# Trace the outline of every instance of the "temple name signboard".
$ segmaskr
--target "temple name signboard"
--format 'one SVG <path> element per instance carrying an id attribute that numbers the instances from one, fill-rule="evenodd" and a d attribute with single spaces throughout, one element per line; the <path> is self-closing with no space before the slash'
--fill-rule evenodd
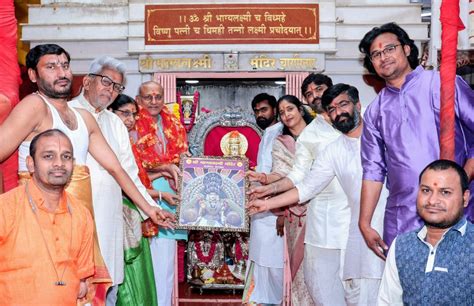
<path id="1" fill-rule="evenodd" d="M 237 4 L 203 5 L 190 4 L 188 5 L 145 5 L 145 45 L 215 44 L 319 44 L 319 4 Z"/>
<path id="2" fill-rule="evenodd" d="M 325 68 L 325 57 L 323 53 L 310 52 L 294 53 L 236 53 L 227 53 L 185 54 L 181 55 L 173 54 L 143 54 L 139 56 L 139 71 L 143 73 L 180 71 L 202 71 L 301 71 L 312 71 L 310 72 L 323 71 Z"/>

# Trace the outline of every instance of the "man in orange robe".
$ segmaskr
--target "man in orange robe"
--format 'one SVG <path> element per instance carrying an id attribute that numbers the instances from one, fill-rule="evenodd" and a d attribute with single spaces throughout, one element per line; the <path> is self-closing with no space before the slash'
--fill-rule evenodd
<path id="1" fill-rule="evenodd" d="M 0 196 L 0 304 L 5 305 L 76 305 L 78 299 L 83 298 L 87 292 L 86 279 L 94 274 L 93 250 L 93 232 L 94 224 L 89 211 L 66 191 L 65 187 L 70 180 L 74 164 L 72 144 L 67 136 L 59 130 L 47 130 L 34 137 L 30 146 L 30 154 L 27 158 L 27 167 L 33 178 L 29 182 Z"/>

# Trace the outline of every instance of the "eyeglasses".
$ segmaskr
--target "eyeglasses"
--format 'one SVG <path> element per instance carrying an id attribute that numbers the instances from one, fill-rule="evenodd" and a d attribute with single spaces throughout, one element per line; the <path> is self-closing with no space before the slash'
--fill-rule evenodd
<path id="1" fill-rule="evenodd" d="M 163 99 L 163 96 L 158 94 L 158 95 L 153 96 L 153 95 L 140 96 L 142 100 L 148 103 L 152 102 L 153 98 L 154 99 L 157 101 L 159 101 Z"/>
<path id="2" fill-rule="evenodd" d="M 342 109 L 344 109 L 352 103 L 351 101 L 343 100 L 337 104 L 332 106 L 328 106 L 327 108 L 327 112 L 329 115 L 333 114 L 336 110 L 337 108 Z"/>
<path id="3" fill-rule="evenodd" d="M 101 84 L 106 87 L 109 87 L 113 85 L 113 90 L 119 93 L 121 93 L 125 88 L 122 84 L 114 82 L 114 81 L 107 76 L 102 75 L 98 74 L 92 74 L 91 72 L 90 76 L 94 76 L 101 77 Z"/>
<path id="4" fill-rule="evenodd" d="M 135 112 L 125 111 L 117 109 L 116 111 L 115 109 L 115 112 L 119 112 L 126 118 L 131 117 L 135 118 L 137 116 L 138 112 Z"/>
<path id="5" fill-rule="evenodd" d="M 382 50 L 380 51 L 374 51 L 369 57 L 372 62 L 377 61 L 381 59 L 382 55 L 386 56 L 390 55 L 394 53 L 396 49 L 396 47 L 401 46 L 401 44 L 396 44 L 394 45 L 389 45 Z"/>

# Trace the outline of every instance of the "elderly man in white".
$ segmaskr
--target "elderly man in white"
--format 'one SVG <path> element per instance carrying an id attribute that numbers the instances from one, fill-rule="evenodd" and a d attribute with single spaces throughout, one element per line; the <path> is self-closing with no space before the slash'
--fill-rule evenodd
<path id="1" fill-rule="evenodd" d="M 106 109 L 124 89 L 123 83 L 125 71 L 125 65 L 116 59 L 108 56 L 103 56 L 93 60 L 90 66 L 89 73 L 83 80 L 83 92 L 69 103 L 70 106 L 87 110 L 96 120 L 104 137 L 116 155 L 122 166 L 129 175 L 142 195 L 150 205 L 157 206 L 156 202 L 150 197 L 138 176 L 138 168 L 134 158 L 130 143 L 128 131 L 119 117 Z M 86 164 L 91 172 L 91 180 L 94 212 L 100 249 L 108 270 L 112 278 L 113 286 L 107 294 L 107 305 L 115 305 L 117 294 L 118 285 L 122 283 L 124 278 L 124 263 L 122 199 L 122 191 L 116 180 L 88 153 Z M 148 217 L 140 211 L 145 220 Z"/>
<path id="2" fill-rule="evenodd" d="M 339 203 L 339 207 L 334 211 L 339 211 L 340 215 L 334 214 L 331 221 L 340 227 L 336 234 L 348 237 L 344 260 L 343 276 L 346 302 L 349 305 L 376 305 L 377 295 L 384 264 L 366 245 L 358 227 L 358 223 L 362 177 L 362 171 L 360 159 L 360 138 L 363 124 L 360 113 L 361 108 L 357 88 L 346 84 L 336 84 L 326 91 L 322 99 L 322 104 L 333 124 L 343 134 L 325 148 L 316 158 L 311 168 L 311 172 L 294 188 L 276 197 L 266 200 L 257 200 L 250 203 L 251 210 L 260 211 L 280 207 L 296 202 L 303 203 L 319 194 L 336 177 L 348 198 L 351 212 L 350 225 L 346 217 L 348 207 L 343 203 Z M 375 211 L 372 223 L 375 228 L 382 229 L 383 225 L 384 203 Z"/>

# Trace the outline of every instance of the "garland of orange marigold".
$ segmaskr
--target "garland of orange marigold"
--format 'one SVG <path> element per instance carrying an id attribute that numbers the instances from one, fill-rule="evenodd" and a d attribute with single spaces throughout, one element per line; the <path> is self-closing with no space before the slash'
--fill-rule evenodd
<path id="1" fill-rule="evenodd" d="M 157 135 L 157 121 L 149 114 L 147 110 L 141 107 L 139 109 L 136 122 L 136 128 L 138 136 L 136 147 L 142 161 L 142 165 L 147 169 L 155 168 L 161 164 L 170 163 L 178 164 L 180 155 L 188 150 L 186 132 L 180 121 L 176 117 L 165 105 L 160 113 L 163 129 L 163 133 L 166 139 L 166 152 L 163 154 L 159 154 L 155 149 L 155 147 L 160 141 Z"/>

